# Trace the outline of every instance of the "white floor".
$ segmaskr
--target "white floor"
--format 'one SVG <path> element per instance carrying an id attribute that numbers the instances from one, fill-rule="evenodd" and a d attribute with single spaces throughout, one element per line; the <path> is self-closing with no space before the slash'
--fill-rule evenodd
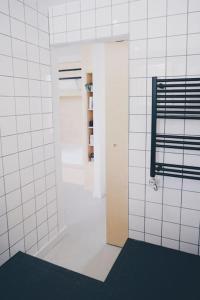
<path id="1" fill-rule="evenodd" d="M 45 258 L 48 261 L 66 268 L 80 273 L 99 280 L 104 281 L 113 265 L 120 252 L 120 248 L 112 246 L 106 244 L 105 237 L 105 220 L 104 201 L 93 199 L 89 192 L 81 190 L 81 188 L 75 185 L 66 185 L 66 199 L 72 199 L 67 201 L 66 206 L 66 216 L 69 226 L 68 233 L 65 237 L 55 248 L 51 249 Z"/>

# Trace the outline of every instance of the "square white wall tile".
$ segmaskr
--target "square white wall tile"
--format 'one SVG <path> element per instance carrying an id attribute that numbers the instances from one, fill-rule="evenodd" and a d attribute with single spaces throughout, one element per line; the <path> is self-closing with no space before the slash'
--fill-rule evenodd
<path id="1" fill-rule="evenodd" d="M 130 20 L 134 20 L 143 19 L 147 18 L 147 0 L 143 0 L 139 1 L 132 1 L 130 4 Z"/>
<path id="2" fill-rule="evenodd" d="M 145 234 L 145 241 L 151 244 L 157 245 L 161 245 L 161 237 L 155 235 L 149 234 Z"/>
<path id="3" fill-rule="evenodd" d="M 6 233 L 0 236 L 0 253 L 1 253 L 5 252 L 8 248 L 9 247 L 8 244 L 9 246 L 8 241 L 8 233 Z"/>
<path id="4" fill-rule="evenodd" d="M 148 34 L 149 38 L 161 37 L 166 36 L 166 19 L 165 17 L 162 17 L 158 18 L 148 19 Z"/>
<path id="5" fill-rule="evenodd" d="M 129 203 L 129 214 L 131 215 L 144 216 L 144 201 L 136 200 L 130 200 Z"/>
<path id="6" fill-rule="evenodd" d="M 183 74 L 186 74 L 186 57 L 184 56 L 176 56 L 172 57 L 168 57 L 167 60 L 167 75 L 170 76 L 183 76 Z"/>
<path id="7" fill-rule="evenodd" d="M 65 32 L 67 27 L 66 26 L 66 16 L 57 16 L 59 17 L 54 17 L 53 20 L 53 27 L 54 33 L 60 33 Z"/>
<path id="8" fill-rule="evenodd" d="M 94 27 L 95 25 L 95 11 L 84 11 L 86 12 L 82 12 L 81 15 L 81 27 L 82 29 Z"/>
<path id="9" fill-rule="evenodd" d="M 16 133 L 16 117 L 10 116 L 6 117 L 0 117 L 0 121 L 1 133 L 2 136 L 12 135 Z"/>
<path id="10" fill-rule="evenodd" d="M 93 40 L 95 36 L 95 28 L 91 28 L 93 29 L 85 29 L 81 31 L 81 39 L 84 40 Z"/>
<path id="11" fill-rule="evenodd" d="M 134 183 L 145 184 L 145 168 L 137 167 L 129 167 L 129 181 Z"/>
<path id="12" fill-rule="evenodd" d="M 163 220 L 166 221 L 176 223 L 178 223 L 179 225 L 180 221 L 180 209 L 179 207 L 175 207 L 164 205 L 163 208 Z"/>
<path id="13" fill-rule="evenodd" d="M 23 204 L 23 215 L 25 219 L 29 217 L 35 213 L 35 201 L 36 200 L 32 199 L 28 201 Z"/>
<path id="14" fill-rule="evenodd" d="M 21 182 L 22 185 L 25 185 L 33 181 L 33 167 L 27 167 L 27 168 L 20 170 Z"/>
<path id="15" fill-rule="evenodd" d="M 29 101 L 27 97 L 16 97 L 15 99 L 16 111 L 16 115 L 24 115 L 29 114 Z"/>
<path id="16" fill-rule="evenodd" d="M 129 58 L 131 59 L 135 59 L 146 58 L 147 54 L 146 55 L 147 47 L 147 41 L 145 40 L 135 40 L 137 41 L 133 41 L 129 42 Z"/>
<path id="17" fill-rule="evenodd" d="M 35 27 L 37 27 L 37 14 L 36 10 L 33 9 L 33 8 L 26 6 L 25 7 L 25 17 L 26 23 Z"/>
<path id="18" fill-rule="evenodd" d="M 22 133 L 24 134 L 19 134 L 18 137 L 18 147 L 19 151 L 21 151 L 26 150 L 31 148 L 31 134 L 29 133 Z"/>
<path id="19" fill-rule="evenodd" d="M 24 230 L 26 236 L 29 232 L 30 232 L 34 230 L 36 227 L 36 216 L 35 214 L 27 218 L 24 222 Z"/>
<path id="20" fill-rule="evenodd" d="M 49 20 L 48 16 L 45 16 L 41 14 L 38 14 L 38 27 L 39 29 L 48 33 L 49 33 Z"/>
<path id="21" fill-rule="evenodd" d="M 162 235 L 163 237 L 175 240 L 179 240 L 180 229 L 180 225 L 178 224 L 176 224 L 168 222 L 163 222 L 162 229 Z"/>
<path id="22" fill-rule="evenodd" d="M 34 185 L 33 181 L 32 183 L 30 183 L 26 185 L 21 188 L 22 198 L 22 202 L 24 203 L 33 198 L 34 198 L 35 192 Z"/>
<path id="23" fill-rule="evenodd" d="M 103 26 L 111 24 L 111 7 L 103 7 L 105 8 L 100 8 L 96 10 L 96 26 Z"/>
<path id="24" fill-rule="evenodd" d="M 147 20 L 137 20 L 139 21 L 130 22 L 130 26 L 129 24 L 130 30 L 130 40 L 144 39 L 147 38 Z"/>
<path id="25" fill-rule="evenodd" d="M 112 29 L 113 27 L 113 36 L 115 36 L 128 35 L 129 32 L 128 23 L 121 23 L 119 24 L 113 24 Z"/>
<path id="26" fill-rule="evenodd" d="M 194 56 L 188 56 L 187 65 L 187 74 L 190 76 L 196 76 L 200 74 L 200 68 L 198 64 L 196 62 L 199 60 L 200 56 L 200 55 L 196 55 Z"/>
<path id="27" fill-rule="evenodd" d="M 199 228 L 200 212 L 196 210 L 187 209 L 183 208 L 181 211 L 181 224 L 188 226 L 195 227 Z"/>
<path id="28" fill-rule="evenodd" d="M 130 230 L 134 230 L 142 232 L 144 232 L 144 217 L 134 216 L 129 215 L 129 228 Z"/>
<path id="29" fill-rule="evenodd" d="M 147 204 L 146 202 L 146 217 L 154 219 L 161 220 L 162 216 L 162 205 L 157 203 L 152 203 L 148 202 Z"/>
<path id="30" fill-rule="evenodd" d="M 60 4 L 62 5 L 53 6 L 52 9 L 52 14 L 53 16 L 57 16 L 64 15 L 66 12 L 66 5 L 64 4 Z"/>
<path id="31" fill-rule="evenodd" d="M 199 33 L 200 31 L 200 26 L 199 22 L 200 12 L 193 12 L 195 13 L 190 13 L 188 16 L 188 31 L 189 35 L 191 33 Z"/>
<path id="32" fill-rule="evenodd" d="M 8 250 L 6 251 L 1 254 L 0 255 L 0 267 L 2 265 L 9 259 L 10 255 Z"/>
<path id="33" fill-rule="evenodd" d="M 107 25 L 109 26 L 103 26 L 96 28 L 96 38 L 100 38 L 111 37 L 111 25 Z"/>
<path id="34" fill-rule="evenodd" d="M 19 77 L 26 78 L 27 76 L 27 65 L 26 61 L 19 59 L 13 59 L 13 65 L 14 75 L 15 77 Z"/>
<path id="35" fill-rule="evenodd" d="M 198 0 L 189 0 L 189 12 L 198 11 L 200 10 L 200 4 Z"/>
<path id="36" fill-rule="evenodd" d="M 13 75 L 12 70 L 12 66 L 11 57 L 3 56 L 5 55 L 0 55 L 0 75 L 11 76 Z"/>
<path id="37" fill-rule="evenodd" d="M 67 14 L 76 13 L 74 12 L 79 12 L 80 10 L 80 1 L 70 1 L 72 2 L 67 2 L 66 5 L 66 10 Z"/>
<path id="38" fill-rule="evenodd" d="M 95 1 L 93 0 L 80 0 L 81 6 L 81 10 L 91 10 L 95 8 Z"/>
<path id="39" fill-rule="evenodd" d="M 1 34 L 0 35 L 0 54 L 8 55 L 11 56 L 11 38 L 7 36 L 5 36 Z"/>
<path id="40" fill-rule="evenodd" d="M 8 35 L 10 34 L 10 28 L 9 17 L 6 15 L 2 13 L 0 13 L 0 33 L 2 33 Z"/>
<path id="41" fill-rule="evenodd" d="M 159 188 L 158 191 L 154 191 L 151 186 L 147 186 L 146 191 L 146 201 L 150 202 L 159 203 L 161 204 L 162 200 L 162 188 Z"/>
<path id="42" fill-rule="evenodd" d="M 177 241 L 165 238 L 162 238 L 162 246 L 172 249 L 177 250 L 179 250 L 179 241 Z"/>
<path id="43" fill-rule="evenodd" d="M 14 172 L 18 170 L 19 169 L 18 154 L 12 154 L 14 155 L 10 155 L 3 157 L 3 164 L 4 174 L 6 174 Z"/>
<path id="44" fill-rule="evenodd" d="M 9 174 L 4 177 L 5 183 L 5 189 L 6 193 L 8 193 L 12 191 L 17 190 L 20 186 L 20 179 L 19 172 L 16 172 Z"/>
<path id="45" fill-rule="evenodd" d="M 165 76 L 166 68 L 165 70 L 166 66 L 166 63 L 165 58 L 152 58 L 148 60 L 148 77 L 159 76 Z"/>
<path id="46" fill-rule="evenodd" d="M 21 224 L 23 223 L 19 224 L 11 229 L 9 232 L 9 238 L 10 244 L 11 246 L 15 244 L 16 242 L 20 241 L 23 237 L 24 232 L 23 231 L 23 224 Z"/>
<path id="47" fill-rule="evenodd" d="M 187 36 L 176 36 L 172 37 L 168 37 L 167 42 L 167 56 L 184 55 L 186 55 L 186 48 Z"/>
<path id="48" fill-rule="evenodd" d="M 187 13 L 187 11 L 188 1 L 186 0 L 178 0 L 174 1 L 172 0 L 168 0 L 167 7 L 167 14 L 169 15 L 178 14 Z M 190 0 L 189 1 L 190 3 Z"/>
<path id="49" fill-rule="evenodd" d="M 0 216 L 1 216 L 6 214 L 6 203 L 5 196 L 1 197 L 0 198 Z"/>
<path id="50" fill-rule="evenodd" d="M 188 243 L 181 242 L 180 245 L 180 250 L 188 253 L 197 255 L 198 253 L 198 247 L 197 245 L 193 245 Z"/>
<path id="51" fill-rule="evenodd" d="M 163 192 L 163 203 L 166 204 L 179 207 L 181 204 L 181 199 L 182 195 L 181 190 L 177 189 L 171 189 L 165 188 Z"/>
<path id="52" fill-rule="evenodd" d="M 4 0 L 6 1 L 1 1 L 0 4 L 0 11 L 8 15 L 9 13 L 9 4 L 8 0 Z"/>
<path id="53" fill-rule="evenodd" d="M 38 231 L 34 230 L 28 234 L 25 238 L 25 246 L 26 250 L 29 250 L 33 245 L 37 244 L 37 232 Z"/>
<path id="54" fill-rule="evenodd" d="M 148 0 L 148 16 L 149 18 L 156 17 L 164 16 L 166 15 L 167 1 L 165 0 Z"/>
<path id="55" fill-rule="evenodd" d="M 96 8 L 101 7 L 107 6 L 111 6 L 112 4 L 112 0 L 95 0 L 96 2 Z"/>
<path id="56" fill-rule="evenodd" d="M 48 234 L 48 226 L 46 222 L 43 223 L 37 228 L 38 238 L 40 240 L 45 236 Z"/>
<path id="57" fill-rule="evenodd" d="M 23 3 L 19 2 L 21 1 L 13 0 L 9 0 L 9 4 L 10 12 L 11 17 L 13 17 L 21 21 L 24 21 L 24 7 Z"/>
<path id="58" fill-rule="evenodd" d="M 0 217 L 0 235 L 4 234 L 8 229 L 7 224 L 7 219 L 6 215 L 4 215 Z"/>
<path id="59" fill-rule="evenodd" d="M 147 109 L 146 108 L 147 102 L 145 97 L 130 97 L 129 105 L 130 105 L 129 109 L 130 109 L 129 113 L 131 114 L 138 115 L 136 114 L 141 115 L 145 115 L 147 113 Z"/>
<path id="60" fill-rule="evenodd" d="M 128 4 L 120 4 L 122 5 L 117 5 L 112 7 L 112 22 L 113 24 L 125 22 L 128 22 Z"/>
<path id="61" fill-rule="evenodd" d="M 198 245 L 199 239 L 199 229 L 197 228 L 188 227 L 184 226 L 181 226 L 181 231 L 180 240 L 183 242 L 194 244 Z"/>
<path id="62" fill-rule="evenodd" d="M 18 208 L 16 208 L 8 213 L 7 215 L 8 221 L 8 227 L 9 229 L 14 227 L 18 224 L 22 222 L 23 219 L 22 208 L 20 205 Z"/>
<path id="63" fill-rule="evenodd" d="M 188 53 L 189 55 L 194 54 L 200 54 L 200 34 L 190 34 L 188 37 Z"/>
<path id="64" fill-rule="evenodd" d="M 168 15 L 167 28 L 167 34 L 168 36 L 175 35 L 186 34 L 187 32 L 187 14 L 181 14 L 183 15 L 169 16 Z"/>
<path id="65" fill-rule="evenodd" d="M 156 57 L 162 57 L 166 56 L 166 38 L 152 38 L 154 39 L 149 39 L 148 44 L 148 56 L 149 58 Z"/>
<path id="66" fill-rule="evenodd" d="M 80 13 L 76 13 L 78 14 L 73 14 L 67 15 L 67 31 L 72 31 L 81 29 L 80 28 Z"/>
<path id="67" fill-rule="evenodd" d="M 145 225 L 146 231 L 147 233 L 159 236 L 161 236 L 161 221 L 157 220 L 156 220 L 145 218 Z"/>
<path id="68" fill-rule="evenodd" d="M 25 24 L 23 22 L 13 19 L 11 19 L 11 31 L 12 37 L 25 41 L 26 37 Z M 17 0 L 15 1 L 18 2 Z"/>
<path id="69" fill-rule="evenodd" d="M 14 153 L 16 153 L 18 150 L 17 140 L 17 136 L 15 135 L 12 136 L 2 137 L 2 154 L 4 155 L 8 155 Z"/>
<path id="70" fill-rule="evenodd" d="M 7 194 L 6 197 L 7 210 L 9 211 L 14 209 L 21 205 L 21 195 L 22 197 L 21 192 L 19 188 L 18 190 L 16 190 L 12 192 Z"/>

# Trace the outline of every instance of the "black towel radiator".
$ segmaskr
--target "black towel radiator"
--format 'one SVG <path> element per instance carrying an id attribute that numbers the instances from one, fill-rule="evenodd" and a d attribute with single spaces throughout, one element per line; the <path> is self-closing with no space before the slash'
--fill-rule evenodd
<path id="1" fill-rule="evenodd" d="M 156 160 L 156 153 L 158 149 L 176 149 L 196 151 L 200 151 L 200 125 L 199 128 L 199 135 L 191 136 L 193 135 L 161 134 L 157 133 L 157 119 L 164 119 L 187 120 L 200 120 L 200 78 L 162 78 L 152 77 L 152 120 L 151 143 L 151 164 L 150 168 L 151 184 L 153 184 L 155 189 L 157 189 L 155 178 L 156 175 L 175 177 L 196 180 L 200 180 L 200 166 L 195 166 L 181 165 L 169 163 L 161 163 Z"/>

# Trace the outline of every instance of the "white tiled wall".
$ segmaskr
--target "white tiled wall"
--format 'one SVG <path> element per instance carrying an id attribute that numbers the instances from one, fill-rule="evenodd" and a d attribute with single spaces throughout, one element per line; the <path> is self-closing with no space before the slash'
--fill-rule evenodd
<path id="1" fill-rule="evenodd" d="M 149 185 L 150 150 L 151 114 L 151 76 L 200 76 L 200 0 L 194 0 L 83 0 L 70 2 L 50 9 L 51 44 L 78 41 L 89 39 L 95 39 L 129 33 L 129 66 L 130 72 L 129 89 L 130 114 L 129 123 L 129 236 L 133 238 L 197 254 L 199 253 L 200 194 L 200 184 L 194 181 L 169 178 L 158 178 L 159 184 L 159 189 L 156 193 Z M 165 126 L 165 132 L 195 134 L 199 135 L 200 121 L 177 121 L 168 120 L 165 124 L 161 122 L 157 125 L 160 132 Z M 193 165 L 200 165 L 200 156 L 196 153 L 180 153 L 167 151 L 163 153 L 158 153 L 158 158 L 163 161 L 185 163 Z"/>
<path id="2" fill-rule="evenodd" d="M 54 142 L 52 116 L 52 106 L 50 72 L 50 61 L 48 15 L 43 9 L 40 4 L 33 0 L 2 0 L 0 4 L 0 265 L 19 250 L 34 254 L 58 231 L 57 218 L 57 207 L 55 177 Z"/>
<path id="3" fill-rule="evenodd" d="M 83 40 L 88 40 L 106 38 L 119 35 L 128 34 L 128 0 L 78 0 L 76 1 L 68 2 L 62 5 L 52 7 L 49 11 L 50 19 L 51 43 L 56 44 L 68 42 L 73 42 Z"/>
<path id="4" fill-rule="evenodd" d="M 150 135 L 151 125 L 150 121 L 151 107 L 151 76 L 200 76 L 199 53 L 200 46 L 199 37 L 200 31 L 199 0 L 138 0 L 140 1 L 130 1 L 129 27 L 130 89 L 130 119 L 129 134 L 130 138 L 129 149 L 129 233 L 130 237 L 197 254 L 199 253 L 200 197 L 200 186 L 198 181 L 184 180 L 173 178 L 158 178 L 159 184 L 159 189 L 156 193 L 149 185 L 150 151 Z M 158 130 L 165 133 L 195 134 L 199 135 L 200 121 L 186 121 L 168 120 L 158 123 Z M 167 151 L 156 154 L 159 160 L 170 163 L 177 163 L 191 165 L 200 165 L 200 156 L 197 152 L 189 153 Z"/>

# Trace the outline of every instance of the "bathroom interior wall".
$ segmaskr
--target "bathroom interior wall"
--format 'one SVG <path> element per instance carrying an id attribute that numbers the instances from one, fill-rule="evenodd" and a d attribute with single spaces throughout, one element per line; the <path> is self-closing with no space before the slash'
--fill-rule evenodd
<path id="1" fill-rule="evenodd" d="M 61 141 L 63 144 L 74 145 L 82 145 L 82 136 L 83 132 L 82 127 L 83 121 L 82 104 L 81 97 L 73 97 L 70 96 L 66 97 L 61 97 L 60 100 L 60 118 L 61 126 L 60 124 L 61 132 Z"/>
<path id="2" fill-rule="evenodd" d="M 0 265 L 19 250 L 32 254 L 35 254 L 47 244 L 58 232 L 56 177 L 55 170 L 54 132 L 53 125 L 50 68 L 51 63 L 49 45 L 48 13 L 41 5 L 40 1 L 28 0 L 21 1 L 15 0 L 2 0 L 0 4 Z"/>
<path id="3" fill-rule="evenodd" d="M 113 38 L 129 34 L 129 237 L 196 254 L 199 254 L 200 188 L 198 181 L 176 179 L 168 177 L 162 178 L 157 178 L 159 187 L 156 193 L 149 184 L 151 121 L 151 76 L 173 76 L 200 76 L 200 70 L 200 8 L 200 0 L 81 0 L 50 8 L 50 19 L 51 41 L 53 45 L 80 41 Z M 187 121 L 179 122 L 170 120 L 163 124 L 157 124 L 160 131 L 163 125 L 167 132 L 174 132 L 182 134 L 194 134 L 199 135 L 199 121 Z M 161 160 L 166 162 L 173 161 L 180 162 L 184 161 L 192 165 L 200 165 L 200 156 L 196 153 L 182 153 L 167 151 L 158 154 Z"/>
<path id="4" fill-rule="evenodd" d="M 130 31 L 129 35 L 130 59 L 130 113 L 129 132 L 130 136 L 129 167 L 129 211 L 130 215 L 129 222 L 130 236 L 139 239 L 188 252 L 199 254 L 199 226 L 200 222 L 199 199 L 200 187 L 198 181 L 166 177 L 157 178 L 159 187 L 157 193 L 148 185 L 149 177 L 150 157 L 151 119 L 151 76 L 177 77 L 200 76 L 199 57 L 200 8 L 199 1 L 191 0 L 178 1 L 164 0 L 143 0 L 130 2 Z M 199 135 L 199 121 L 189 120 L 167 120 L 164 122 L 158 121 L 158 131 L 168 133 Z M 166 151 L 157 153 L 158 159 L 166 163 L 174 163 L 190 165 L 200 165 L 200 157 L 198 152 Z"/>

